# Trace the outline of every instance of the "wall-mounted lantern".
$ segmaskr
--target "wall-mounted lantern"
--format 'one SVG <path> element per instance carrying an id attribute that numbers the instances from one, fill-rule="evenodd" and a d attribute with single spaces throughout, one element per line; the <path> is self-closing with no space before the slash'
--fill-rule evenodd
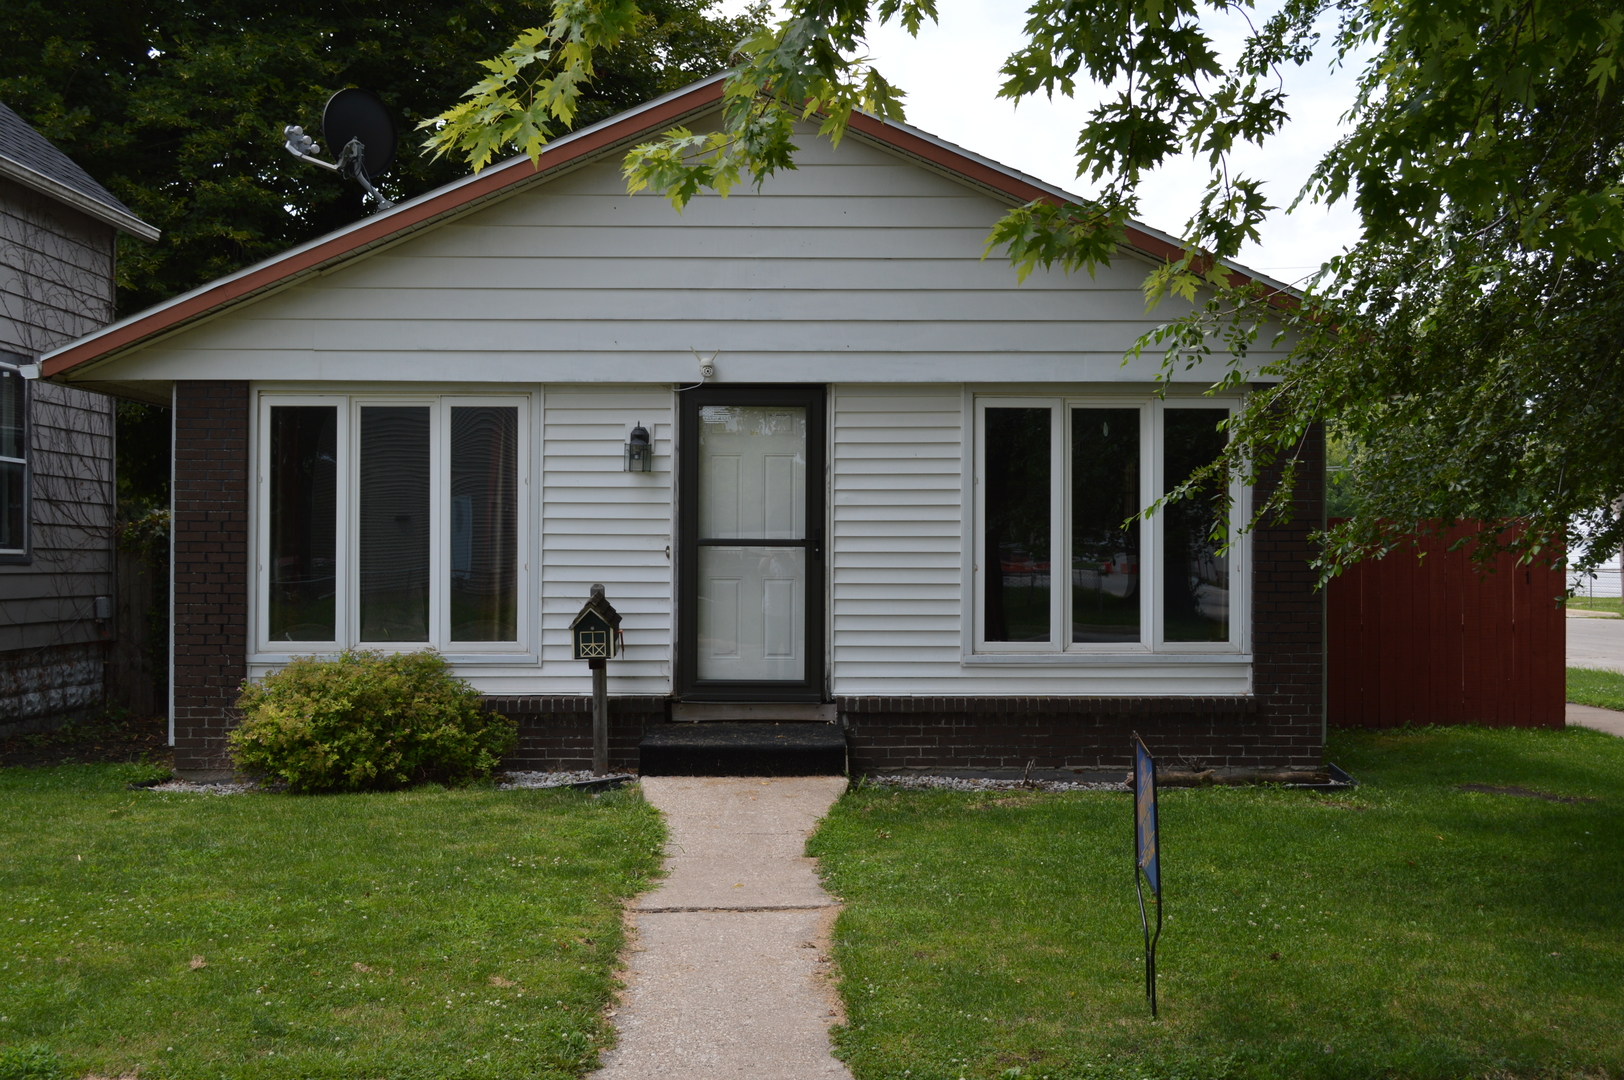
<path id="1" fill-rule="evenodd" d="M 653 455 L 650 434 L 639 422 L 630 433 L 624 447 L 624 472 L 652 472 Z"/>

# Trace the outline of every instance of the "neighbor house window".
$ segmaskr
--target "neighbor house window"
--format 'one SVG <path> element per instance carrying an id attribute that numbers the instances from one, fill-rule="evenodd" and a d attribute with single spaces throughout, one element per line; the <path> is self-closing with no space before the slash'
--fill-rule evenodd
<path id="1" fill-rule="evenodd" d="M 444 396 L 431 398 L 295 397 L 267 395 L 261 404 L 261 646 L 269 651 L 298 652 L 350 646 L 512 654 L 521 647 L 527 399 Z"/>
<path id="2" fill-rule="evenodd" d="M 1226 443 L 1223 426 L 1232 406 L 1210 401 L 1113 401 L 1096 399 L 985 397 L 977 401 L 975 593 L 979 653 L 1186 651 L 1239 647 L 1237 592 L 1231 574 L 1234 555 L 1224 547 L 1234 535 L 1218 490 L 1176 503 L 1141 523 L 1136 513 L 1216 457 Z"/>
<path id="3" fill-rule="evenodd" d="M 26 418 L 27 384 L 17 366 L 0 361 L 0 556 L 21 557 L 28 554 L 28 467 Z"/>

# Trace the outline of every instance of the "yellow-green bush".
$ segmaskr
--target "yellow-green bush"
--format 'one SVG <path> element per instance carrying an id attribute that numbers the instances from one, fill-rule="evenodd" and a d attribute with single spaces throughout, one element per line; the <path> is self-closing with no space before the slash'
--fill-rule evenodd
<path id="1" fill-rule="evenodd" d="M 423 781 L 462 782 L 488 775 L 517 742 L 517 725 L 511 719 L 483 710 L 479 691 L 452 675 L 445 659 L 433 651 L 387 654 L 371 651 L 347 651 L 335 660 L 300 658 L 258 683 L 246 683 L 237 704 L 245 719 L 228 737 L 236 767 L 243 772 L 286 781 L 294 792 L 395 789 Z"/>

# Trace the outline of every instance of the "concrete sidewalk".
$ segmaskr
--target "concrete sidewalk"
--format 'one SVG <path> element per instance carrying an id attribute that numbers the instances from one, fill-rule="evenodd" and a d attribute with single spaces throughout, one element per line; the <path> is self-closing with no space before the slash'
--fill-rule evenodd
<path id="1" fill-rule="evenodd" d="M 1569 726 L 1582 726 L 1605 732 L 1617 736 L 1624 737 L 1624 712 L 1577 704 L 1570 702 L 1565 705 L 1565 723 Z"/>
<path id="2" fill-rule="evenodd" d="M 807 835 L 847 786 L 842 777 L 747 778 L 645 777 L 641 782 L 645 798 L 665 814 L 670 836 L 664 884 L 634 902 L 630 914 L 636 930 L 624 997 L 617 1014 L 618 1046 L 606 1054 L 596 1080 L 700 1080 L 711 1077 L 747 1077 L 758 1080 L 851 1080 L 847 1068 L 831 1056 L 828 1028 L 839 1015 L 838 1002 L 826 976 L 829 927 L 839 908 L 818 880 L 813 861 L 802 854 Z"/>

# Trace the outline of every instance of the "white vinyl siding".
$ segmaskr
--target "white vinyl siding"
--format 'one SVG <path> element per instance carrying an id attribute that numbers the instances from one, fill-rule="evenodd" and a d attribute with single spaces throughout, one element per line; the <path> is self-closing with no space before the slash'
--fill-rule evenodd
<path id="1" fill-rule="evenodd" d="M 808 136 L 796 170 L 771 178 L 759 195 L 747 185 L 725 199 L 701 194 L 679 215 L 658 195 L 628 196 L 615 160 L 582 167 L 267 297 L 85 374 L 100 380 L 190 378 L 441 381 L 447 376 L 490 383 L 691 383 L 698 377 L 693 351 L 714 352 L 721 383 L 790 382 L 1144 382 L 1158 369 L 1158 355 L 1122 366 L 1123 351 L 1149 326 L 1141 287 L 1147 264 L 1127 255 L 1094 275 L 1039 271 L 1020 283 L 1005 260 L 982 257 L 988 231 L 1010 204 L 851 136 L 837 149 Z M 1175 316 L 1185 305 L 1175 298 L 1157 308 L 1155 323 Z"/>
<path id="2" fill-rule="evenodd" d="M 671 686 L 672 564 L 666 553 L 672 532 L 672 393 L 669 387 L 549 387 L 545 393 L 542 508 L 543 560 L 542 604 L 543 661 L 539 693 L 582 693 L 591 688 L 586 663 L 571 659 L 569 625 L 588 598 L 590 584 L 603 583 L 607 599 L 622 616 L 625 652 L 609 664 L 609 686 L 612 694 L 666 694 Z M 654 454 L 651 472 L 624 472 L 623 447 L 631 428 L 639 423 L 649 431 Z"/>
<path id="3" fill-rule="evenodd" d="M 1048 655 L 974 656 L 970 621 L 974 613 L 970 558 L 974 537 L 967 509 L 973 502 L 972 465 L 973 395 L 962 387 L 841 385 L 831 388 L 831 520 L 832 690 L 836 695 L 921 696 L 1004 695 L 1244 695 L 1250 687 L 1250 657 L 1107 652 L 1058 652 Z M 1250 613 L 1238 608 L 1233 617 L 1246 624 Z"/>

